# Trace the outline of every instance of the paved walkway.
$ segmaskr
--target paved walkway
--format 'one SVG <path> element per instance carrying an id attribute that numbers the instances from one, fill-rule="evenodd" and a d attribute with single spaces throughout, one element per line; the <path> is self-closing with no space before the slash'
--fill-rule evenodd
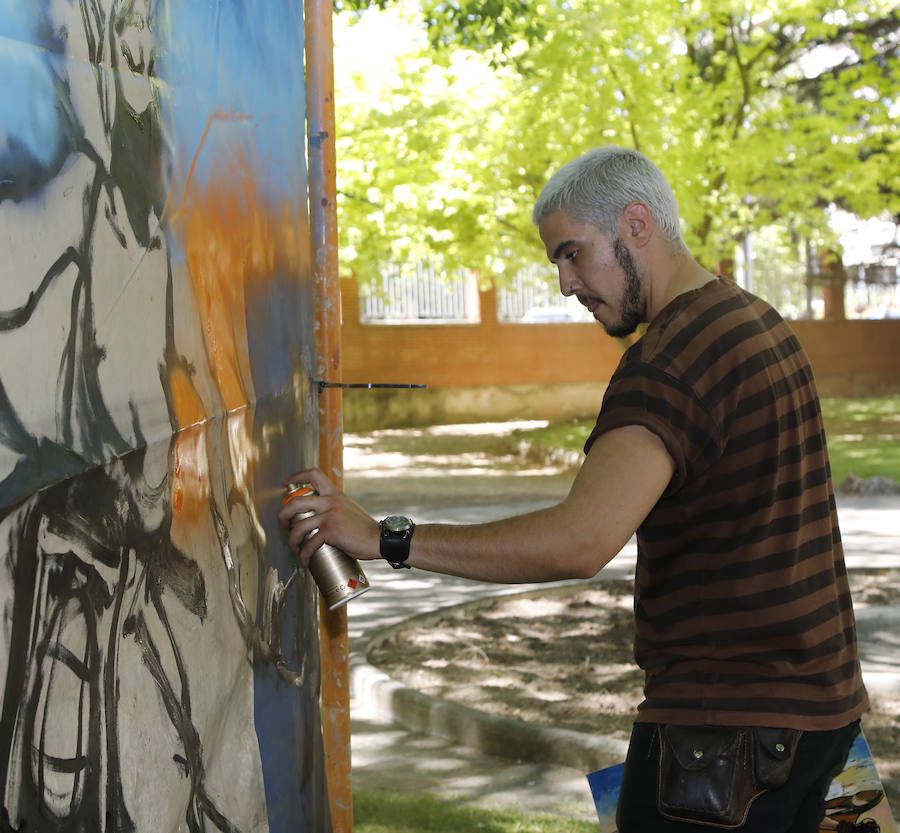
<path id="1" fill-rule="evenodd" d="M 522 737 L 515 726 L 408 691 L 365 662 L 366 647 L 379 633 L 412 617 L 488 596 L 515 593 L 550 585 L 492 585 L 417 571 L 395 571 L 382 562 L 365 564 L 373 589 L 348 605 L 351 660 L 352 779 L 357 787 L 432 794 L 488 806 L 515 806 L 533 811 L 554 812 L 588 820 L 596 818 L 585 775 L 589 769 L 623 760 L 624 742 L 573 737 L 573 733 L 535 730 L 533 738 Z M 507 425 L 443 426 L 419 430 L 385 431 L 345 438 L 345 485 L 348 493 L 376 517 L 395 511 L 411 515 L 418 522 L 479 522 L 525 512 L 555 503 L 567 494 L 572 475 L 528 466 L 512 459 L 499 467 L 492 453 L 498 435 L 515 426 Z M 900 496 L 839 498 L 839 513 L 849 568 L 900 568 Z M 860 611 L 858 618 L 865 679 L 873 695 L 900 692 L 900 606 Z M 600 573 L 602 578 L 631 577 L 636 553 L 633 541 Z M 553 758 L 553 748 L 566 749 L 565 760 L 573 747 L 585 747 L 592 763 L 577 767 L 553 762 L 535 762 L 536 758 Z M 525 751 L 521 762 L 486 754 L 498 735 Z M 465 738 L 465 745 L 447 738 Z"/>

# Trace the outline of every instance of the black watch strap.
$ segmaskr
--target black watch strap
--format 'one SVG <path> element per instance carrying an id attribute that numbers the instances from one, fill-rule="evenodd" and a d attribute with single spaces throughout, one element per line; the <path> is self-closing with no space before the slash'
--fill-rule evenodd
<path id="1" fill-rule="evenodd" d="M 407 568 L 411 566 L 406 563 L 409 557 L 411 540 L 415 525 L 409 518 L 397 515 L 390 515 L 380 522 L 381 535 L 380 540 L 380 555 L 395 569 Z"/>

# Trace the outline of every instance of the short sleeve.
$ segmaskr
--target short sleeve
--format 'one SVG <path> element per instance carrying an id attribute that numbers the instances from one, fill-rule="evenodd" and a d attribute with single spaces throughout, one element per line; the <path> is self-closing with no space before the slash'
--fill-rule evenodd
<path id="1" fill-rule="evenodd" d="M 595 426 L 584 446 L 586 454 L 600 435 L 616 428 L 632 425 L 642 425 L 659 436 L 675 462 L 676 472 L 666 494 L 671 494 L 698 477 L 718 459 L 724 447 L 721 430 L 705 406 L 685 383 L 650 364 L 643 362 L 630 362 L 619 368 L 608 386 Z"/>

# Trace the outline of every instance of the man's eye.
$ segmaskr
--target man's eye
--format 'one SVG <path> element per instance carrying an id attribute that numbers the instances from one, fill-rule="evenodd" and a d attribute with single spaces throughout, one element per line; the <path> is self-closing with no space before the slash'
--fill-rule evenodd
<path id="1" fill-rule="evenodd" d="M 577 249 L 574 249 L 566 254 L 566 259 L 571 262 L 575 261 L 576 257 L 581 251 Z"/>

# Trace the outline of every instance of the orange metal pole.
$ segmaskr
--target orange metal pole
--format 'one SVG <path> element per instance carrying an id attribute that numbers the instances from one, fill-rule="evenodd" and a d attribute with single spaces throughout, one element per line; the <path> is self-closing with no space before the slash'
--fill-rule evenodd
<path id="1" fill-rule="evenodd" d="M 340 295 L 338 279 L 332 17 L 332 0 L 305 0 L 305 32 L 311 247 L 313 266 L 316 336 L 316 374 L 319 379 L 341 382 L 340 329 Z M 333 833 L 351 833 L 353 820 L 350 751 L 349 674 L 349 651 L 346 606 L 332 612 L 320 603 L 320 640 L 322 675 L 321 707 L 326 776 Z M 319 467 L 341 487 L 343 479 L 342 396 L 339 388 L 325 388 L 319 397 Z"/>

